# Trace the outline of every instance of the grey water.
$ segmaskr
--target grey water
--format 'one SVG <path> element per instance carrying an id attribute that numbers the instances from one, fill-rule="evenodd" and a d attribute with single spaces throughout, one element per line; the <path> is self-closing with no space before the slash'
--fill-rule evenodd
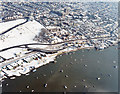
<path id="1" fill-rule="evenodd" d="M 57 56 L 55 61 L 57 62 L 55 63 L 50 63 L 39 68 L 38 68 L 36 72 L 30 72 L 29 75 L 23 75 L 20 77 L 16 77 L 16 79 L 11 79 L 7 78 L 3 83 L 2 91 L 5 92 L 118 92 L 118 51 L 117 46 L 113 46 L 106 49 L 99 51 L 94 50 L 96 49 L 89 49 L 91 50 L 85 49 L 79 50 L 74 52 L 70 52 L 62 55 Z M 47 85 L 47 87 L 43 87 L 45 86 L 46 83 Z"/>

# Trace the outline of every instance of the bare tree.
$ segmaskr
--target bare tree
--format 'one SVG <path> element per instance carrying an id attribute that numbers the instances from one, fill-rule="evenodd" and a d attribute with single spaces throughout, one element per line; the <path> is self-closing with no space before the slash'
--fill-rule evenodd
<path id="1" fill-rule="evenodd" d="M 48 32 L 50 31 L 46 30 L 48 29 L 42 28 L 40 33 L 39 34 L 35 36 L 34 40 L 40 42 L 49 42 L 50 38 L 49 39 Z"/>

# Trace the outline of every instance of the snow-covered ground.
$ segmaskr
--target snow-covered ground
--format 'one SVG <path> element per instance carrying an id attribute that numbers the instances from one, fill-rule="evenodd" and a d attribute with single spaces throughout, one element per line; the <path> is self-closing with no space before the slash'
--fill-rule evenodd
<path id="1" fill-rule="evenodd" d="M 37 35 L 40 31 L 41 33 L 41 28 L 44 28 L 44 26 L 43 26 L 38 22 L 34 20 L 32 21 L 28 21 L 28 22 L 13 29 L 3 35 L 0 35 L 0 50 L 6 48 L 18 45 L 31 43 L 35 43 L 37 42 L 32 39 L 36 36 L 34 35 Z M 0 23 L 0 33 L 3 29 L 4 30 L 11 28 L 11 27 L 21 23 L 25 21 L 25 19 L 21 19 L 13 21 L 2 23 Z M 19 53 L 21 49 L 15 48 L 17 49 L 11 50 L 13 49 L 2 52 L 0 52 L 0 56 L 2 56 L 6 58 L 8 58 L 14 54 L 15 52 L 18 53 Z"/>
<path id="2" fill-rule="evenodd" d="M 16 20 L 7 22 L 0 23 L 0 33 L 1 33 L 16 25 L 22 23 L 26 21 L 25 19 L 20 19 Z"/>
<path id="3" fill-rule="evenodd" d="M 35 41 L 33 41 L 33 39 L 35 36 L 36 35 L 41 31 L 41 28 L 44 28 L 42 25 L 34 20 L 32 21 L 30 21 L 26 23 L 25 24 L 13 29 L 14 30 L 9 31 L 8 33 L 4 34 L 6 36 L 3 42 L 3 40 L 0 40 L 0 46 L 1 44 L 0 49 L 1 49 L 9 47 L 16 45 L 18 45 L 28 43 L 35 43 Z M 8 24 L 10 23 L 5 23 Z M 14 21 L 13 22 L 14 24 Z"/>
<path id="4" fill-rule="evenodd" d="M 30 67 L 34 67 L 37 68 L 44 65 L 48 64 L 50 61 L 54 61 L 54 60 L 57 55 L 58 54 L 52 54 L 54 55 L 49 54 L 45 57 L 41 57 L 43 58 L 38 60 L 33 60 L 32 58 L 32 61 L 28 63 L 24 63 L 26 62 L 22 63 L 24 62 L 20 60 L 20 61 L 16 63 L 12 63 L 9 65 L 6 66 L 10 68 L 8 69 L 12 69 L 11 70 L 3 69 L 1 70 L 3 71 L 9 76 L 21 76 L 21 74 L 25 74 L 31 71 Z M 14 66 L 19 65 L 17 64 L 21 65 L 16 68 L 14 70 L 13 67 L 11 67 L 11 65 Z M 4 77 L 4 73 L 2 72 L 0 72 L 0 75 Z"/>

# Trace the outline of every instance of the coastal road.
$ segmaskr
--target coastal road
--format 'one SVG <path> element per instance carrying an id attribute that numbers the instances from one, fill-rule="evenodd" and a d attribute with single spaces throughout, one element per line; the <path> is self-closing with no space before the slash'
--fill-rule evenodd
<path id="1" fill-rule="evenodd" d="M 78 39 L 66 41 L 54 43 L 55 44 L 51 44 L 37 43 L 31 43 L 18 45 L 6 48 L 0 50 L 0 52 L 1 52 L 14 48 L 26 48 L 27 46 L 34 45 L 49 45 L 47 46 L 55 45 L 68 43 L 81 40 L 85 40 L 98 39 L 110 38 L 112 37 L 107 36 L 109 37 L 99 37 L 86 39 Z M 21 47 L 24 46 L 26 47 Z"/>
<path id="2" fill-rule="evenodd" d="M 32 51 L 31 53 L 19 58 L 12 60 L 7 62 L 7 61 L 4 63 L 0 65 L 0 67 L 2 67 L 16 61 L 17 60 L 23 59 L 24 58 L 32 54 L 34 54 L 38 52 L 51 53 L 56 53 L 61 50 L 63 50 L 69 47 L 68 45 L 67 47 L 65 47 L 58 49 L 55 50 L 51 49 L 51 50 L 36 48 L 29 48 L 28 46 L 28 49 Z M 60 44 L 67 43 L 80 40 L 88 40 L 86 39 L 75 39 L 77 40 L 72 40 L 61 42 L 60 42 L 53 44 L 43 44 L 37 43 L 25 44 L 14 46 L 0 50 L 0 52 L 5 51 L 9 49 L 16 48 L 17 47 L 21 48 L 25 48 L 27 47 L 26 46 L 31 45 L 48 45 L 48 46 Z M 91 38 L 94 39 L 98 39 L 96 38 Z M 100 37 L 98 38 L 102 38 L 104 37 Z M 107 38 L 109 37 L 105 37 L 103 38 Z M 20 46 L 24 46 L 26 47 L 22 47 Z"/>
<path id="3" fill-rule="evenodd" d="M 62 49 L 52 50 L 47 50 L 36 48 L 30 48 L 30 50 L 33 50 L 28 54 L 27 54 L 24 56 L 17 58 L 13 60 L 7 61 L 1 64 L 0 67 L 1 69 L 4 65 L 5 66 L 14 62 L 25 58 L 25 57 L 34 55 L 38 53 L 39 52 L 52 52 L 57 53 L 57 52 L 65 49 L 69 47 L 71 46 L 68 46 L 68 47 L 60 48 Z M 92 48 L 90 47 L 86 47 L 84 48 L 77 48 L 79 49 Z"/>
<path id="4" fill-rule="evenodd" d="M 36 48 L 37 49 L 33 48 L 28 48 L 29 50 L 33 50 L 28 54 L 26 54 L 26 55 L 13 60 L 7 61 L 3 63 L 1 63 L 0 68 L 2 68 L 2 67 L 12 63 L 18 60 L 23 59 L 28 56 L 31 56 L 39 52 L 50 53 L 48 52 L 56 53 L 61 50 L 63 50 L 69 47 L 65 47 L 60 49 L 54 50 L 47 50 Z"/>

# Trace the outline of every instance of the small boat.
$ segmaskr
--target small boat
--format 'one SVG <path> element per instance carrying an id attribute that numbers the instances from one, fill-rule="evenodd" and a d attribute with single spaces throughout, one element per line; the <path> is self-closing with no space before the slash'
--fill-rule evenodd
<path id="1" fill-rule="evenodd" d="M 114 68 L 118 68 L 118 66 L 114 66 Z"/>
<path id="2" fill-rule="evenodd" d="M 27 88 L 31 87 L 29 86 L 25 87 Z"/>
<path id="3" fill-rule="evenodd" d="M 75 88 L 77 87 L 75 86 L 74 86 Z"/>
<path id="4" fill-rule="evenodd" d="M 32 71 L 35 72 L 37 70 L 35 69 Z"/>
<path id="5" fill-rule="evenodd" d="M 2 87 L 2 83 L 0 86 L 1 87 Z"/>
<path id="6" fill-rule="evenodd" d="M 43 76 L 46 76 L 46 74 L 43 74 Z"/>
<path id="7" fill-rule="evenodd" d="M 45 89 L 47 86 L 47 84 L 44 84 Z"/>
<path id="8" fill-rule="evenodd" d="M 8 83 L 5 85 L 8 86 Z"/>
<path id="9" fill-rule="evenodd" d="M 63 72 L 63 70 L 60 70 L 60 72 Z"/>
<path id="10" fill-rule="evenodd" d="M 67 86 L 64 86 L 65 89 L 67 89 Z"/>
<path id="11" fill-rule="evenodd" d="M 31 91 L 34 92 L 34 90 Z"/>
<path id="12" fill-rule="evenodd" d="M 85 85 L 84 88 L 87 88 L 89 86 Z"/>
<path id="13" fill-rule="evenodd" d="M 28 75 L 29 75 L 29 73 L 25 74 Z"/>
<path id="14" fill-rule="evenodd" d="M 76 59 L 73 60 L 76 61 Z"/>
<path id="15" fill-rule="evenodd" d="M 68 77 L 68 75 L 65 75 L 65 77 Z"/>
<path id="16" fill-rule="evenodd" d="M 99 77 L 95 79 L 99 80 L 102 78 Z"/>
<path id="17" fill-rule="evenodd" d="M 30 66 L 29 69 L 30 71 L 35 69 L 35 67 L 34 66 Z"/>
<path id="18" fill-rule="evenodd" d="M 12 77 L 9 79 L 15 79 L 17 77 Z"/>
<path id="19" fill-rule="evenodd" d="M 38 79 L 38 77 L 35 78 Z"/>

